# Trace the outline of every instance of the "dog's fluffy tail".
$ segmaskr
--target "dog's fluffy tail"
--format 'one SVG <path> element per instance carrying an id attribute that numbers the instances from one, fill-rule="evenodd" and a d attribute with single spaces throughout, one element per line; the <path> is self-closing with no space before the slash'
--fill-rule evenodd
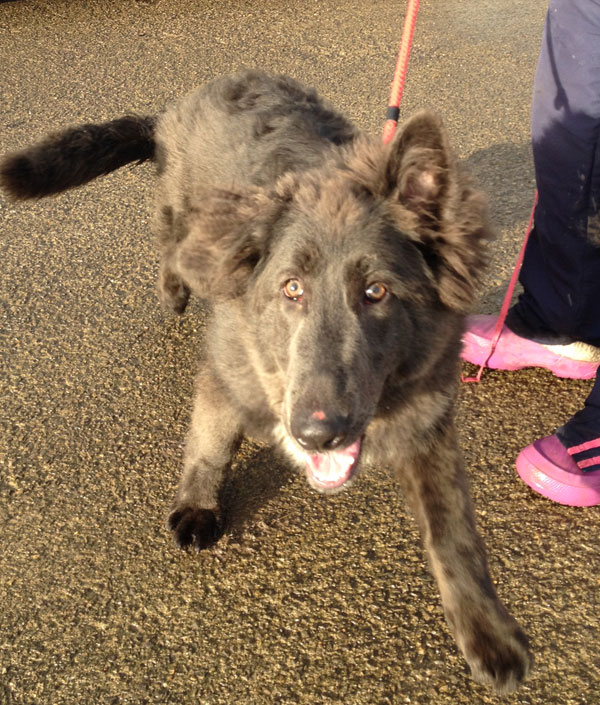
<path id="1" fill-rule="evenodd" d="M 87 124 L 50 135 L 39 143 L 24 150 L 7 155 L 0 163 L 0 186 L 14 199 L 38 198 L 58 193 L 83 184 L 133 161 L 140 163 L 153 158 L 155 149 L 154 132 L 156 117 L 128 115 L 112 121 L 100 124 Z"/>

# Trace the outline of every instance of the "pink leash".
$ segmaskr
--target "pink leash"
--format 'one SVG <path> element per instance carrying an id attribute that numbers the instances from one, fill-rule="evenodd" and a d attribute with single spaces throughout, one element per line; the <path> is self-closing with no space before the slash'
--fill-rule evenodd
<path id="1" fill-rule="evenodd" d="M 477 373 L 474 377 L 466 377 L 461 374 L 461 381 L 465 383 L 478 383 L 481 379 L 483 372 L 495 350 L 502 331 L 512 298 L 524 256 L 527 243 L 532 229 L 535 210 L 538 198 L 538 194 L 536 190 L 534 201 L 529 220 L 525 237 L 510 280 L 496 324 L 490 344 L 489 351 L 483 363 L 481 364 Z"/>
<path id="2" fill-rule="evenodd" d="M 419 0 L 409 0 L 406 13 L 400 45 L 389 98 L 382 138 L 384 144 L 390 143 L 396 129 L 399 116 L 399 108 L 404 88 L 408 64 L 419 6 Z M 495 327 L 488 354 L 474 377 L 460 376 L 463 382 L 473 382 L 478 383 L 481 379 L 483 372 L 495 350 L 505 322 L 523 260 L 526 247 L 532 229 L 535 210 L 537 204 L 538 196 L 536 192 L 525 237 L 513 271 Z"/>

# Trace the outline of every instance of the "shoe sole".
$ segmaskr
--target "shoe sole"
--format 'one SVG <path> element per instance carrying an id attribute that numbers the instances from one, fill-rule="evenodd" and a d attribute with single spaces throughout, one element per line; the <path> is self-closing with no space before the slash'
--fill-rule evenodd
<path id="1" fill-rule="evenodd" d="M 521 479 L 533 490 L 539 494 L 562 505 L 583 507 L 590 506 L 600 505 L 600 473 L 574 475 L 563 470 L 552 463 L 532 445 L 522 449 L 516 460 L 516 470 Z"/>

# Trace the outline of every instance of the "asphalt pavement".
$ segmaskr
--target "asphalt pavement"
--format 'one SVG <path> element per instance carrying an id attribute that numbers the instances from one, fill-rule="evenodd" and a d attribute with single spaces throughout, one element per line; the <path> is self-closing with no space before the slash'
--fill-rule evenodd
<path id="1" fill-rule="evenodd" d="M 86 187 L 37 203 L 11 204 L 0 195 L 0 704 L 5 705 L 292 705 L 466 705 L 499 702 L 489 690 L 473 683 L 448 631 L 415 527 L 395 484 L 381 468 L 368 469 L 351 490 L 333 498 L 320 496 L 264 448 L 249 442 L 240 450 L 227 492 L 232 524 L 222 542 L 201 556 L 176 550 L 163 522 L 178 476 L 205 316 L 197 301 L 180 320 L 161 313 L 155 293 L 157 259 L 149 226 L 154 178 L 151 165 L 123 169 Z M 0 3 L 0 153 L 25 145 L 51 130 L 74 123 L 110 119 L 128 111 L 153 112 L 208 78 L 249 65 L 287 73 L 314 85 L 368 132 L 380 132 L 406 3 L 387 0 L 205 0 L 31 0 Z M 480 528 L 488 547 L 491 572 L 501 597 L 531 637 L 536 663 L 529 682 L 504 702 L 525 705 L 596 705 L 600 704 L 598 508 L 581 509 L 558 506 L 533 494 L 515 475 L 514 460 L 521 447 L 553 431 L 581 406 L 591 383 L 560 380 L 541 370 L 486 373 L 481 384 L 461 387 L 458 422 Z M 529 136 L 530 94 L 545 12 L 545 0 L 424 0 L 421 4 L 401 115 L 428 106 L 442 113 L 457 151 L 488 194 L 499 237 L 478 310 L 496 312 L 523 237 L 534 193 Z"/>

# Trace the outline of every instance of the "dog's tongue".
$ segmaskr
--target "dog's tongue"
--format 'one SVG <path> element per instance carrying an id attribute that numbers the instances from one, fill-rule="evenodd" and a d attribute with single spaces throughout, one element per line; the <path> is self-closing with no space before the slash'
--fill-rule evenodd
<path id="1" fill-rule="evenodd" d="M 332 489 L 340 487 L 352 476 L 361 450 L 361 440 L 359 439 L 349 446 L 343 449 L 326 453 L 308 456 L 307 466 L 306 470 L 314 484 L 325 489 Z"/>

